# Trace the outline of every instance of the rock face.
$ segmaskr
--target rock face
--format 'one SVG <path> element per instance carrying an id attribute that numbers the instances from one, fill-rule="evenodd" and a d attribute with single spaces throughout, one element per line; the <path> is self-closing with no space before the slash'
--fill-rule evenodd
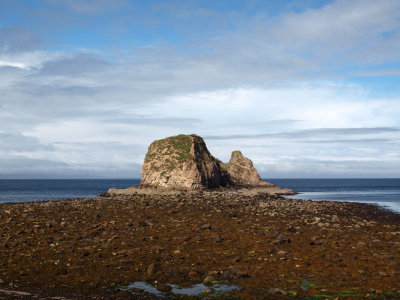
<path id="1" fill-rule="evenodd" d="M 250 160 L 242 155 L 240 151 L 234 151 L 229 163 L 225 164 L 214 157 L 209 152 L 203 139 L 196 135 L 179 135 L 155 141 L 149 146 L 141 173 L 141 183 L 139 187 L 144 188 L 149 187 L 154 188 L 177 189 L 191 189 L 214 188 L 234 186 L 274 186 L 262 180 Z"/>
<path id="2" fill-rule="evenodd" d="M 254 167 L 252 161 L 244 156 L 240 151 L 233 151 L 230 160 L 227 164 L 223 164 L 223 166 L 229 174 L 231 180 L 235 185 L 258 186 L 274 186 L 269 183 L 262 180 L 257 171 Z"/>
<path id="3" fill-rule="evenodd" d="M 217 188 L 223 186 L 228 186 L 230 183 L 229 176 L 221 169 L 221 162 L 212 156 L 208 150 L 203 139 L 196 135 L 180 135 L 155 141 L 149 146 L 142 170 L 141 174 L 142 178 L 140 187 L 153 187 L 177 189 Z"/>

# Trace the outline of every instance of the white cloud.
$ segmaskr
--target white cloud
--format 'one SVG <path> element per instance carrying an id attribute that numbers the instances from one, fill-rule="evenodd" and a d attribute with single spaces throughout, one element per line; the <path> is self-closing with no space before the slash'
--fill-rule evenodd
<path id="1" fill-rule="evenodd" d="M 56 121 L 39 125 L 23 134 L 38 138 L 43 144 L 56 146 L 56 151 L 53 155 L 57 160 L 77 167 L 83 165 L 100 167 L 106 161 L 105 167 L 110 165 L 123 167 L 125 161 L 140 165 L 143 161 L 146 149 L 152 140 L 181 133 L 195 133 L 204 136 L 211 152 L 220 159 L 227 161 L 232 150 L 241 149 L 245 155 L 249 156 L 260 169 L 263 176 L 269 176 L 268 168 L 273 171 L 274 176 L 283 176 L 302 173 L 298 168 L 308 162 L 307 173 L 311 174 L 313 169 L 322 173 L 321 165 L 343 164 L 361 162 L 372 160 L 377 164 L 400 163 L 399 146 L 396 142 L 400 136 L 400 131 L 397 116 L 400 112 L 399 99 L 370 99 L 357 88 L 348 89 L 337 84 L 325 83 L 318 86 L 302 84 L 270 89 L 252 88 L 233 89 L 210 92 L 203 92 L 171 97 L 156 106 L 150 106 L 143 109 L 143 122 L 136 121 L 127 124 L 118 120 L 105 122 L 103 118 L 80 116 L 73 121 Z M 347 171 L 343 168 L 332 170 L 326 169 L 324 174 L 334 174 L 349 176 L 357 170 L 354 166 Z M 169 122 L 171 116 L 183 116 L 200 121 L 188 124 L 184 118 L 182 124 Z M 43 159 L 48 155 L 41 152 L 29 158 Z M 135 103 L 124 107 L 126 111 L 135 110 Z M 156 126 L 146 121 L 149 115 L 151 121 L 160 120 Z M 279 120 L 291 120 L 296 117 L 298 122 L 275 122 Z M 226 137 L 232 135 L 229 139 L 214 139 L 213 136 Z M 120 149 L 116 157 L 111 148 Z"/>
<path id="2" fill-rule="evenodd" d="M 76 50 L 48 51 L 38 48 L 39 43 L 29 30 L 1 30 L 9 38 L 0 52 L 0 123 L 3 134 L 11 134 L 3 151 L 0 169 L 11 173 L 9 161 L 14 162 L 20 171 L 26 173 L 30 166 L 37 169 L 43 161 L 48 161 L 43 172 L 49 172 L 73 174 L 108 174 L 110 168 L 128 177 L 137 177 L 148 145 L 155 139 L 182 133 L 196 133 L 210 138 L 207 142 L 212 153 L 226 162 L 229 158 L 231 150 L 240 149 L 253 160 L 264 176 L 304 176 L 321 175 L 350 176 L 364 174 L 400 175 L 394 166 L 400 166 L 398 132 L 382 128 L 399 128 L 400 102 L 398 97 L 388 98 L 370 95 L 369 87 L 346 82 L 347 74 L 379 75 L 380 65 L 400 60 L 398 1 L 337 1 L 320 9 L 284 14 L 273 18 L 262 14 L 246 21 L 242 18 L 235 31 L 225 31 L 208 39 L 204 38 L 176 46 L 165 43 L 155 42 L 144 47 L 109 53 L 98 51 Z M 80 1 L 68 6 L 74 13 L 91 14 L 103 13 L 108 4 L 101 0 L 102 9 L 93 8 L 90 1 Z M 12 35 L 19 34 L 29 42 L 27 47 Z M 371 65 L 377 67 L 372 71 L 366 71 Z M 358 132 L 351 128 L 366 129 Z M 207 49 L 202 52 L 190 50 Z M 32 144 L 31 149 L 23 145 Z M 335 132 L 328 129 L 341 129 Z"/>

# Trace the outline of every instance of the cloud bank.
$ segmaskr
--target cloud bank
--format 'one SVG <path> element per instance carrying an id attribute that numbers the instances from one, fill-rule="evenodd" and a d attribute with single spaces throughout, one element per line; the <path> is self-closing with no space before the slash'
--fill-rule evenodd
<path id="1" fill-rule="evenodd" d="M 137 2 L 119 1 L 111 8 L 108 1 L 43 1 L 43 8 L 31 10 L 30 16 L 38 25 L 17 24 L 0 27 L 0 178 L 138 178 L 147 146 L 155 139 L 182 133 L 194 133 L 204 136 L 211 152 L 224 161 L 228 160 L 231 151 L 240 149 L 253 160 L 263 177 L 398 177 L 400 168 L 400 100 L 398 96 L 398 63 L 400 59 L 400 5 L 398 1 L 332 1 L 320 6 L 303 7 L 296 9 L 288 5 L 274 13 L 267 10 L 248 11 L 234 8 L 199 7 L 197 2 L 175 9 L 173 1 L 143 9 Z M 86 30 L 81 34 L 95 44 L 72 43 L 68 34 L 61 35 L 60 40 L 54 40 L 55 33 L 70 31 L 77 34 L 70 20 L 77 20 L 77 28 Z M 100 39 L 84 19 L 111 22 Z M 23 11 L 29 7 L 1 3 L 13 11 Z M 378 88 L 372 89 L 368 81 L 371 77 L 377 82 L 386 81 Z M 138 17 L 133 21 L 128 17 L 140 15 L 143 10 L 147 12 L 148 21 Z M 173 34 L 160 33 L 160 27 L 167 25 Z M 213 25 L 202 29 L 205 22 Z"/>

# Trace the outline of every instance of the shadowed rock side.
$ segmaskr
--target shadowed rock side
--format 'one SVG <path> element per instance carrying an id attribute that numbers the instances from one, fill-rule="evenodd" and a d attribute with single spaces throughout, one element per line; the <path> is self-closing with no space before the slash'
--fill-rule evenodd
<path id="1" fill-rule="evenodd" d="M 148 150 L 141 173 L 142 178 L 139 187 L 143 188 L 150 187 L 154 188 L 185 189 L 217 188 L 228 186 L 232 183 L 226 172 L 221 167 L 221 162 L 212 156 L 208 150 L 203 139 L 196 135 L 179 135 L 155 141 L 149 146 Z"/>
<path id="2" fill-rule="evenodd" d="M 231 180 L 235 185 L 244 186 L 266 186 L 273 187 L 274 185 L 270 183 L 263 181 L 254 167 L 252 161 L 244 156 L 240 151 L 233 151 L 230 160 L 227 164 L 223 164 L 223 168 L 225 168 L 229 175 Z"/>
<path id="3" fill-rule="evenodd" d="M 155 141 L 149 146 L 141 173 L 141 184 L 137 187 L 142 188 L 183 189 L 201 189 L 206 188 L 210 189 L 224 187 L 243 186 L 250 187 L 277 187 L 272 184 L 263 181 L 254 167 L 250 159 L 244 157 L 240 151 L 234 151 L 229 163 L 225 164 L 211 155 L 207 148 L 203 139 L 196 135 L 179 135 Z"/>

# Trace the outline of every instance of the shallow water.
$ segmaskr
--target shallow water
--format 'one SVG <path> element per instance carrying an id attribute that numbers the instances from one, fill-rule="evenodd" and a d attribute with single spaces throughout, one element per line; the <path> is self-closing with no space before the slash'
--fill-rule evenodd
<path id="1" fill-rule="evenodd" d="M 389 179 L 372 179 L 367 179 L 266 179 L 266 180 L 282 187 L 289 188 L 300 193 L 292 196 L 287 196 L 287 198 L 297 199 L 312 200 L 342 201 L 366 203 L 374 203 L 398 212 L 400 212 L 400 179 L 393 178 Z"/>
<path id="2" fill-rule="evenodd" d="M 218 283 L 213 285 L 207 286 L 202 283 L 193 285 L 188 287 L 180 287 L 176 284 L 172 284 L 166 283 L 172 288 L 171 293 L 184 295 L 191 296 L 199 296 L 203 295 L 203 290 L 209 290 L 212 292 L 206 295 L 211 296 L 216 296 L 224 294 L 232 291 L 242 289 L 238 286 L 233 284 L 224 284 Z M 145 292 L 150 293 L 158 297 L 166 297 L 166 293 L 157 290 L 155 286 L 146 282 L 142 281 L 138 281 L 131 284 L 126 288 L 122 288 L 120 289 L 128 290 L 137 295 L 136 291 L 130 290 L 133 288 L 141 289 Z"/>

